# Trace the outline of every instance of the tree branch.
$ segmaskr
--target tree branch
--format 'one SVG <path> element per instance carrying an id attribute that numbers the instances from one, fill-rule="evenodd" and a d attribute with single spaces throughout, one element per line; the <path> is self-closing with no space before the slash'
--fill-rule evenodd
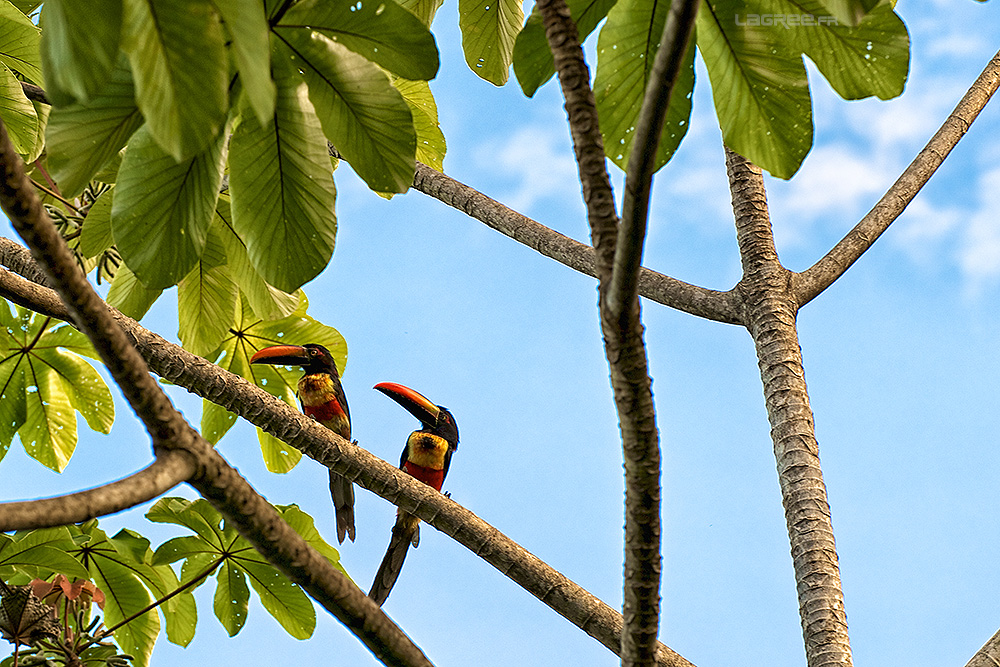
<path id="1" fill-rule="evenodd" d="M 45 211 L 25 175 L 23 164 L 13 148 L 4 125 L 0 120 L 0 203 L 14 226 L 30 248 L 36 261 L 45 269 L 79 328 L 89 337 L 123 393 L 152 436 L 155 454 L 171 451 L 187 458 L 195 473 L 189 480 L 273 565 L 310 594 L 341 621 L 384 663 L 399 666 L 431 665 L 421 651 L 376 605 L 281 519 L 280 515 L 185 421 L 149 373 L 145 363 L 112 316 L 109 309 L 93 289 Z"/>
<path id="2" fill-rule="evenodd" d="M 615 251 L 615 264 L 607 299 L 613 317 L 626 310 L 637 292 L 637 286 L 648 219 L 648 208 L 653 175 L 656 170 L 656 158 L 664 121 L 676 81 L 683 63 L 700 4 L 700 0 L 674 0 L 671 4 L 651 70 L 637 121 L 626 173 L 621 227 Z"/>
<path id="3" fill-rule="evenodd" d="M 191 477 L 195 472 L 193 463 L 189 457 L 178 451 L 166 451 L 146 468 L 126 478 L 92 489 L 56 497 L 26 501 L 0 503 L 0 532 L 6 531 L 56 526 L 82 522 L 94 518 L 119 512 L 156 498 Z"/>
<path id="4" fill-rule="evenodd" d="M 415 189 L 461 211 L 514 240 L 581 273 L 596 277 L 593 248 L 557 232 L 544 225 L 513 210 L 469 186 L 418 162 L 413 184 Z M 658 303 L 699 317 L 730 324 L 739 324 L 733 293 L 711 290 L 684 282 L 643 267 L 639 270 L 638 289 L 640 295 Z"/>
<path id="5" fill-rule="evenodd" d="M 797 307 L 790 286 L 791 273 L 780 264 L 774 244 L 761 169 L 727 147 L 726 154 L 738 242 L 745 275 L 738 286 L 745 299 L 746 325 L 755 344 L 777 466 L 790 543 L 808 667 L 850 667 L 852 660 L 836 549 L 827 496 L 822 473 L 795 322 Z"/>
<path id="6" fill-rule="evenodd" d="M 589 73 L 571 14 L 564 0 L 539 0 L 536 5 L 541 14 L 563 94 L 594 245 L 599 286 L 599 312 L 622 440 L 626 492 L 624 564 L 623 627 L 621 645 L 622 665 L 628 667 L 655 664 L 659 620 L 660 552 L 660 451 L 637 292 L 637 280 L 645 231 L 645 215 L 619 228 L 609 179 L 595 101 L 589 82 Z M 655 123 L 655 114 L 646 108 L 646 123 Z M 611 297 L 611 290 L 618 288 L 620 294 Z M 636 143 L 634 152 L 644 148 Z M 621 285 L 616 286 L 615 273 Z"/>
<path id="7" fill-rule="evenodd" d="M 830 252 L 803 273 L 793 275 L 793 287 L 797 303 L 802 306 L 817 296 L 843 274 L 879 237 L 904 210 L 926 183 L 966 132 L 1000 85 L 1000 51 L 989 63 L 940 128 L 902 174 L 873 208 Z"/>
<path id="8" fill-rule="evenodd" d="M 998 630 L 970 660 L 965 667 L 997 667 L 1000 663 L 1000 630 Z"/>
<path id="9" fill-rule="evenodd" d="M 358 446 L 353 445 L 243 378 L 228 372 L 149 331 L 134 320 L 110 308 L 114 316 L 147 361 L 153 371 L 171 383 L 218 404 L 281 439 L 364 488 L 414 514 L 470 550 L 617 654 L 620 650 L 622 615 L 468 510 Z M 0 270 L 0 296 L 52 317 L 69 320 L 69 314 L 54 292 L 8 272 Z M 0 237 L 0 264 L 23 265 L 24 247 Z M 658 664 L 662 667 L 688 667 L 692 664 L 663 644 L 659 644 Z"/>

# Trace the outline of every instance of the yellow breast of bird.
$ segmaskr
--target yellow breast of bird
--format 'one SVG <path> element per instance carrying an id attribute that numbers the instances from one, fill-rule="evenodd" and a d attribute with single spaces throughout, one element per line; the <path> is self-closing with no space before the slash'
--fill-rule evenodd
<path id="1" fill-rule="evenodd" d="M 411 434 L 407 442 L 408 452 L 408 460 L 417 465 L 438 470 L 444 467 L 445 458 L 450 446 L 448 442 L 442 437 L 429 433 L 417 431 Z"/>

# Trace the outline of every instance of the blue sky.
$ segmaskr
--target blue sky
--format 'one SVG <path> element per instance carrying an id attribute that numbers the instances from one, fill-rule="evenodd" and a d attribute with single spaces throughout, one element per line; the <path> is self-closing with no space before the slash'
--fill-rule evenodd
<path id="1" fill-rule="evenodd" d="M 993 102 L 912 206 L 861 261 L 799 315 L 801 343 L 839 551 L 853 649 L 858 665 L 963 665 L 1000 625 L 996 412 L 1000 279 L 1000 111 Z M 332 264 L 310 287 L 311 314 L 343 332 L 351 351 L 343 379 L 360 445 L 394 463 L 415 420 L 371 387 L 382 380 L 405 383 L 454 411 L 463 437 L 445 485 L 456 499 L 615 608 L 621 605 L 622 471 L 617 426 L 597 322 L 595 283 L 415 191 L 387 202 L 370 194 L 345 166 L 337 175 L 340 230 Z M 699 320 L 644 301 L 644 321 L 664 456 L 662 640 L 697 665 L 797 665 L 804 660 L 789 549 L 753 345 L 744 329 Z M 789 269 L 804 270 L 855 224 L 920 149 L 1000 45 L 998 4 L 936 0 L 897 6 L 912 35 L 911 75 L 904 95 L 893 101 L 842 102 L 810 66 L 817 144 L 791 182 L 767 181 L 779 253 Z M 446 172 L 565 234 L 586 241 L 588 234 L 560 98 L 553 82 L 527 101 L 513 81 L 499 90 L 470 73 L 459 51 L 455 3 L 446 4 L 435 23 L 443 69 L 433 84 L 449 149 Z M 384 608 L 439 665 L 615 665 L 615 656 L 451 539 L 427 527 Z M 720 140 L 704 68 L 699 68 L 691 130 L 678 155 L 656 179 L 645 265 L 710 288 L 729 289 L 740 276 Z M 368 665 L 376 662 L 342 626 L 322 613 L 313 639 L 293 641 L 254 603 L 242 635 L 229 640 L 211 614 L 211 591 L 202 590 L 198 635 L 187 650 L 160 641 L 154 665 L 184 665 L 225 653 L 227 663 Z M 2 463 L 5 498 L 53 494 L 126 475 L 150 461 L 148 439 L 120 401 L 118 420 L 109 438 L 84 430 L 76 456 L 63 476 L 44 470 L 15 447 Z M 285 477 L 265 472 L 253 432 L 244 422 L 224 439 L 219 448 L 270 501 L 302 505 L 331 540 L 335 530 L 323 469 L 307 459 Z M 365 591 L 386 547 L 395 508 L 367 492 L 358 491 L 358 541 L 341 548 L 343 563 Z M 159 541 L 173 535 L 133 512 L 102 521 L 110 532 L 129 525 Z M 175 310 L 167 297 L 144 320 L 145 325 L 175 339 Z M 172 389 L 184 413 L 197 422 L 201 401 Z"/>

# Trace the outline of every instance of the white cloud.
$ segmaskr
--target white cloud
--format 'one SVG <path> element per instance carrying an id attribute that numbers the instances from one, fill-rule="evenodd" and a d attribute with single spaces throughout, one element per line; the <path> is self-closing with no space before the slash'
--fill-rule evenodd
<path id="1" fill-rule="evenodd" d="M 1000 169 L 995 169 L 983 174 L 979 181 L 980 202 L 978 208 L 968 219 L 968 224 L 964 229 L 958 251 L 958 260 L 971 292 L 976 293 L 987 287 L 995 285 L 1000 279 L 1000 199 Z"/>
<path id="2" fill-rule="evenodd" d="M 477 152 L 477 162 L 482 166 L 513 178 L 514 185 L 499 198 L 512 209 L 527 214 L 543 200 L 551 197 L 581 199 L 580 186 L 572 150 L 567 150 L 568 139 L 565 125 L 552 129 L 536 125 L 519 127 L 500 145 L 494 142 L 482 147 Z"/>

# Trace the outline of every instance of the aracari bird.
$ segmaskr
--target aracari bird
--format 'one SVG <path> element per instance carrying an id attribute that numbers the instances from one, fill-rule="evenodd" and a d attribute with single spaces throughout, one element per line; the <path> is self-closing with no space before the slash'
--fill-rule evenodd
<path id="1" fill-rule="evenodd" d="M 348 404 L 333 357 L 324 346 L 316 344 L 307 344 L 303 346 L 280 345 L 264 348 L 256 352 L 251 358 L 250 363 L 262 363 L 274 365 L 296 365 L 302 367 L 304 375 L 298 380 L 297 391 L 304 413 L 347 440 L 351 442 L 351 425 Z M 336 512 L 338 539 L 342 544 L 346 536 L 355 541 L 354 492 L 352 483 L 331 470 L 329 476 L 329 485 Z"/>
<path id="2" fill-rule="evenodd" d="M 436 405 L 419 393 L 407 387 L 394 383 L 380 383 L 374 388 L 387 395 L 421 421 L 422 428 L 410 434 L 401 457 L 400 468 L 415 478 L 440 491 L 449 467 L 452 455 L 457 450 L 459 438 L 457 425 L 453 416 L 447 408 Z M 386 554 L 377 572 L 368 596 L 380 606 L 384 603 L 399 575 L 410 543 L 415 547 L 419 544 L 419 518 L 400 509 L 397 513 L 397 517 Z"/>

